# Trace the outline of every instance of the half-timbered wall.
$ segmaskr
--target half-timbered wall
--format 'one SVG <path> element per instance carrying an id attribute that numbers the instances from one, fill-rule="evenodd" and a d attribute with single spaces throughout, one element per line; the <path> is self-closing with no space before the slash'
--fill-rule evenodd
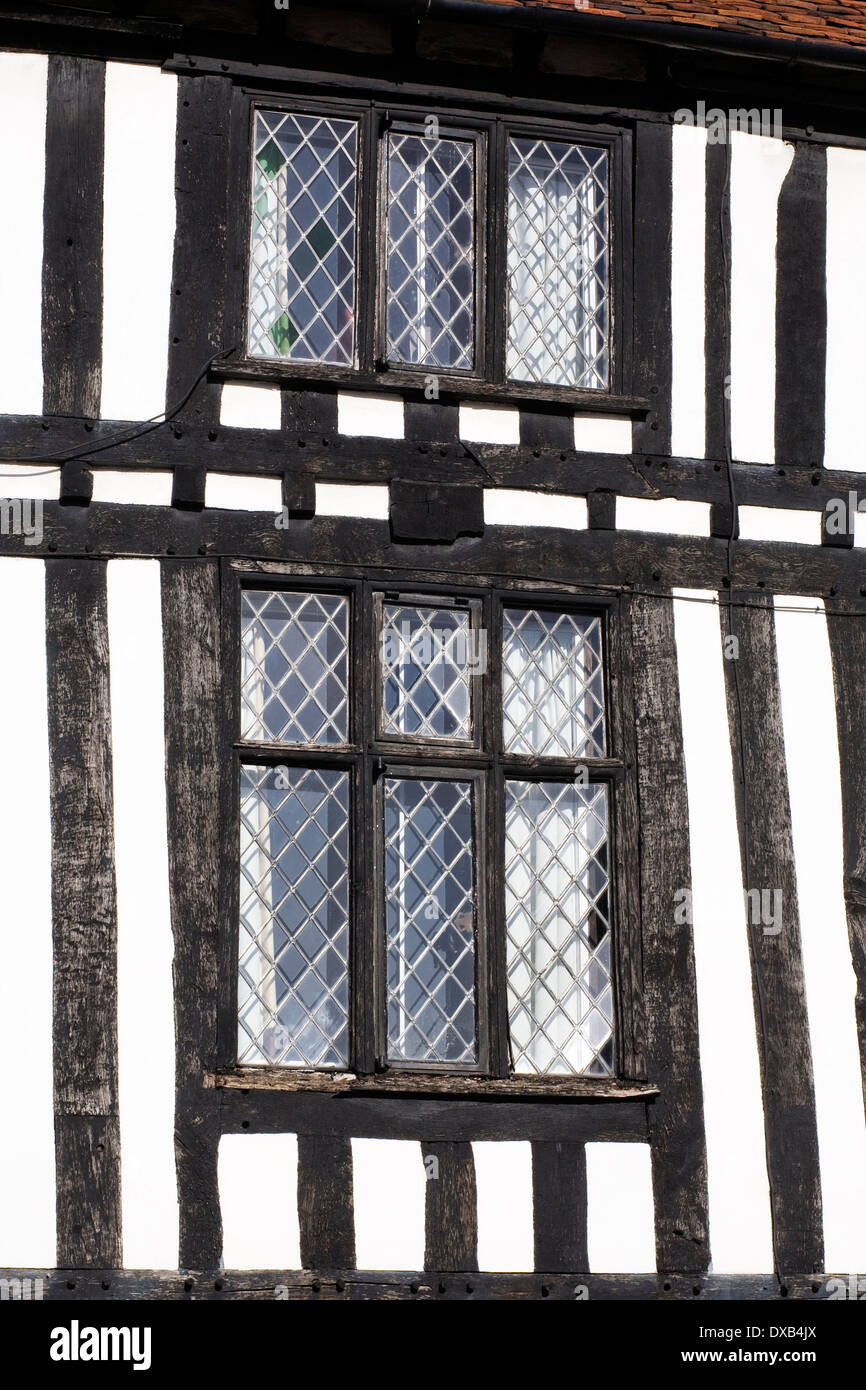
<path id="1" fill-rule="evenodd" d="M 166 52 L 144 63 L 70 54 L 0 53 L 0 493 L 25 505 L 5 508 L 0 537 L 0 612 L 7 654 L 0 698 L 7 747 L 0 827 L 4 896 L 0 1014 L 15 1142 L 0 1145 L 0 1266 L 53 1270 L 52 1296 L 110 1296 L 159 1278 L 182 1295 L 253 1287 L 339 1295 L 512 1293 L 675 1294 L 819 1295 L 823 1275 L 866 1266 L 866 943 L 863 902 L 865 527 L 841 543 L 821 517 L 864 473 L 860 406 L 866 285 L 859 248 L 866 205 L 866 134 L 786 126 L 783 138 L 740 133 L 719 145 L 656 99 L 626 113 L 634 134 L 633 395 L 599 404 L 424 396 L 380 382 L 340 388 L 232 371 L 226 325 L 232 278 L 244 272 L 229 256 L 232 89 L 254 79 L 249 66 Z M 288 1089 L 256 1085 L 217 1066 L 223 835 L 230 784 L 224 764 L 222 594 L 235 571 L 355 577 L 398 572 L 431 583 L 475 582 L 612 600 L 617 616 L 615 715 L 635 782 L 627 810 L 634 846 L 643 1063 L 628 1080 L 563 1101 L 471 1090 L 401 1097 L 373 1077 Z M 743 890 L 781 894 L 781 919 L 747 920 Z M 425 530 L 400 489 L 405 481 L 439 489 Z M 481 502 L 481 534 L 461 534 L 461 518 Z M 550 105 L 566 100 L 560 75 Z"/>

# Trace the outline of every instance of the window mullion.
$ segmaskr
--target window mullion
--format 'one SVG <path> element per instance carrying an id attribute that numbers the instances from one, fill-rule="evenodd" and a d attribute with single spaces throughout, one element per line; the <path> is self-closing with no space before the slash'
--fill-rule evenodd
<path id="1" fill-rule="evenodd" d="M 486 303 L 485 345 L 486 363 L 485 379 L 494 384 L 501 384 L 505 382 L 506 338 L 507 324 L 506 315 L 507 276 L 506 271 L 507 223 L 507 141 L 505 125 L 498 119 L 491 128 L 488 149 L 487 182 Z"/>
<path id="2" fill-rule="evenodd" d="M 359 370 L 363 373 L 373 373 L 378 351 L 377 340 L 379 265 L 380 261 L 379 202 L 380 113 L 372 104 L 361 119 L 361 166 L 359 183 L 357 261 L 357 297 L 358 315 L 357 354 Z"/>
<path id="3" fill-rule="evenodd" d="M 370 586 L 366 583 L 357 591 L 354 624 L 353 671 L 353 731 L 361 750 L 356 776 L 351 941 L 352 974 L 350 981 L 353 1038 L 352 1053 L 354 1069 L 363 1074 L 374 1073 L 380 1054 L 380 1025 L 381 970 L 379 959 L 376 857 L 377 853 L 375 759 L 370 751 L 375 729 L 373 694 L 377 684 L 376 654 L 371 635 L 374 630 L 373 601 Z"/>

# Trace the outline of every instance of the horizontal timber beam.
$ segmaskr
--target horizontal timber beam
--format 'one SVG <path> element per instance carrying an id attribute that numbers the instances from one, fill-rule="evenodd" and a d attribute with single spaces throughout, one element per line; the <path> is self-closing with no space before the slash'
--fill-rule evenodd
<path id="1" fill-rule="evenodd" d="M 169 508 L 97 503 L 86 507 L 44 503 L 42 538 L 0 533 L 0 556 L 184 557 L 232 557 L 250 567 L 292 564 L 297 572 L 328 573 L 350 577 L 379 568 L 412 570 L 422 582 L 433 572 L 443 582 L 506 581 L 569 586 L 577 592 L 613 593 L 633 589 L 662 594 L 671 586 L 724 591 L 728 583 L 726 542 L 722 539 L 653 535 L 639 532 L 491 526 L 482 537 L 460 538 L 451 546 L 392 543 L 387 522 L 351 517 L 326 517 L 294 521 L 285 529 L 276 526 L 274 514 L 207 509 L 197 512 Z M 735 551 L 733 578 L 734 588 L 826 598 L 831 612 L 835 595 L 860 600 L 866 593 L 866 555 L 862 550 L 764 542 L 740 542 Z M 848 621 L 859 621 L 866 604 L 858 600 Z"/>
<path id="2" fill-rule="evenodd" d="M 275 477 L 285 472 L 310 474 L 319 481 L 384 484 L 395 478 L 429 482 L 479 482 L 485 487 L 503 487 L 583 495 L 599 490 L 648 499 L 675 498 L 713 503 L 729 499 L 724 461 L 654 453 L 621 455 L 580 452 L 553 444 L 494 445 L 435 438 L 427 441 L 355 437 L 309 430 L 303 432 L 173 424 L 154 426 L 132 421 L 86 421 L 80 418 L 0 415 L 0 476 L 7 464 L 38 464 L 46 469 L 72 456 L 92 468 L 157 470 L 196 466 L 209 470 Z M 794 463 L 780 454 L 776 467 L 747 463 L 734 464 L 737 500 L 739 504 L 821 511 L 830 499 L 847 498 L 850 490 L 866 496 L 863 473 Z"/>
<path id="3" fill-rule="evenodd" d="M 485 1273 L 462 1271 L 400 1271 L 316 1270 L 214 1271 L 88 1270 L 2 1269 L 0 1277 L 32 1281 L 46 1301 L 254 1301 L 315 1299 L 353 1301 L 435 1300 L 446 1301 L 514 1299 L 525 1301 L 548 1298 L 573 1303 L 578 1295 L 588 1301 L 628 1301 L 699 1302 L 722 1300 L 772 1301 L 780 1299 L 822 1302 L 831 1296 L 834 1287 L 848 1288 L 848 1275 L 792 1275 L 782 1285 L 774 1274 L 739 1275 L 649 1274 L 597 1274 L 585 1272 Z"/>

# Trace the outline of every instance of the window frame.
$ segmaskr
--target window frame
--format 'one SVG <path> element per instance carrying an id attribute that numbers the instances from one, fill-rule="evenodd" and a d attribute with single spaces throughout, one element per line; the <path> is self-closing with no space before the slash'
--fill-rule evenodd
<path id="1" fill-rule="evenodd" d="M 304 89 L 282 90 L 235 88 L 230 184 L 229 237 L 231 274 L 227 291 L 228 340 L 238 344 L 233 358 L 213 371 L 216 379 L 267 380 L 336 388 L 417 391 L 423 399 L 426 376 L 437 376 L 440 397 L 543 401 L 593 409 L 623 410 L 633 406 L 633 148 L 633 123 L 564 118 L 560 115 L 526 115 L 505 103 L 482 108 L 456 106 L 434 92 L 429 99 L 387 101 L 380 93 L 369 99 L 350 98 L 335 90 L 334 97 L 310 96 Z M 359 123 L 356 218 L 356 306 L 354 366 L 250 357 L 248 339 L 252 159 L 255 113 L 260 109 L 354 119 Z M 505 373 L 508 334 L 507 235 L 508 142 L 512 137 L 548 139 L 605 148 L 608 158 L 609 275 L 608 386 L 602 389 L 510 380 Z M 418 131 L 428 114 L 438 117 L 442 136 L 476 141 L 475 366 L 470 370 L 386 361 L 386 270 L 384 260 L 387 169 L 383 151 L 389 129 Z"/>
<path id="2" fill-rule="evenodd" d="M 636 821 L 623 793 L 636 790 L 636 768 L 628 753 L 627 711 L 618 704 L 625 633 L 617 599 L 568 589 L 474 580 L 464 586 L 454 574 L 437 583 L 402 571 L 318 574 L 300 563 L 223 561 L 221 632 L 225 655 L 219 697 L 223 712 L 224 750 L 221 796 L 222 871 L 221 875 L 217 1065 L 225 1070 L 319 1079 L 326 1090 L 328 1077 L 349 1074 L 403 1078 L 409 1091 L 428 1074 L 446 1084 L 465 1077 L 561 1090 L 572 1082 L 576 1091 L 588 1082 L 602 1089 L 639 1078 L 642 1030 L 638 997 L 640 971 L 639 870 Z M 246 1065 L 238 1063 L 237 1018 L 240 767 L 244 764 L 339 768 L 349 770 L 349 1058 L 346 1068 Z M 614 1002 L 614 1066 L 610 1077 L 584 1073 L 545 1075 L 510 1070 L 506 960 L 505 835 L 506 780 L 572 782 L 578 767 L 587 766 L 590 783 L 607 783 L 612 991 Z M 442 777 L 475 782 L 476 1010 L 477 1064 L 387 1062 L 383 783 L 386 776 Z M 277 745 L 240 739 L 241 594 L 244 589 L 339 593 L 349 598 L 349 743 L 343 746 Z M 382 671 L 377 657 L 376 594 L 392 592 L 430 601 L 447 595 L 477 600 L 488 635 L 488 670 L 482 681 L 479 746 L 395 742 L 378 736 L 376 709 Z M 606 747 L 605 758 L 575 759 L 504 753 L 501 713 L 501 629 L 503 607 L 551 608 L 601 617 Z"/>

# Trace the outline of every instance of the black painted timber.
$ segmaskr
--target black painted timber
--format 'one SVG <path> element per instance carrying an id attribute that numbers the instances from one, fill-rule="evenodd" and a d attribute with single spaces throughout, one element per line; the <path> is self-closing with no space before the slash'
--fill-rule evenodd
<path id="1" fill-rule="evenodd" d="M 100 416 L 102 357 L 102 278 L 104 119 L 105 63 L 94 59 L 57 55 L 49 57 L 46 130 L 42 294 L 43 411 L 47 415 Z M 21 209 L 21 217 L 32 217 L 32 210 Z"/>
<path id="2" fill-rule="evenodd" d="M 737 788 L 737 813 L 744 889 L 770 893 L 771 916 L 781 905 L 781 922 L 746 921 L 762 1088 L 775 1263 L 779 1271 L 823 1268 L 823 1221 L 813 1069 L 800 930 L 797 888 L 772 599 L 758 595 L 754 607 L 737 610 L 735 632 L 725 623 L 722 631 L 738 641 L 730 659 L 724 660 L 732 757 Z"/>
<path id="3" fill-rule="evenodd" d="M 672 601 L 636 596 L 632 601 L 635 709 L 640 803 L 641 865 L 641 897 L 647 1073 L 663 1090 L 649 1111 L 658 1269 L 703 1272 L 709 1264 L 707 1164 L 699 1044 L 693 934 L 689 923 L 679 924 L 675 917 L 679 891 L 691 889 L 688 809 Z"/>
<path id="4" fill-rule="evenodd" d="M 119 1264 L 121 1260 L 120 1170 L 117 1052 L 117 910 L 114 851 L 106 579 L 106 565 L 102 561 L 50 559 L 46 565 L 46 633 L 52 848 L 54 1098 L 57 1199 L 57 1257 L 59 1266 Z"/>
<path id="5" fill-rule="evenodd" d="M 222 1250 L 222 1231 L 217 1178 L 220 1096 L 202 1086 L 202 1075 L 217 1056 L 219 882 L 222 853 L 220 839 L 221 736 L 220 593 L 218 565 L 214 562 L 164 561 L 162 568 L 162 598 L 165 698 L 166 775 L 170 903 L 174 944 L 174 981 L 176 1060 L 175 1148 L 180 1212 L 180 1268 L 218 1267 Z"/>

